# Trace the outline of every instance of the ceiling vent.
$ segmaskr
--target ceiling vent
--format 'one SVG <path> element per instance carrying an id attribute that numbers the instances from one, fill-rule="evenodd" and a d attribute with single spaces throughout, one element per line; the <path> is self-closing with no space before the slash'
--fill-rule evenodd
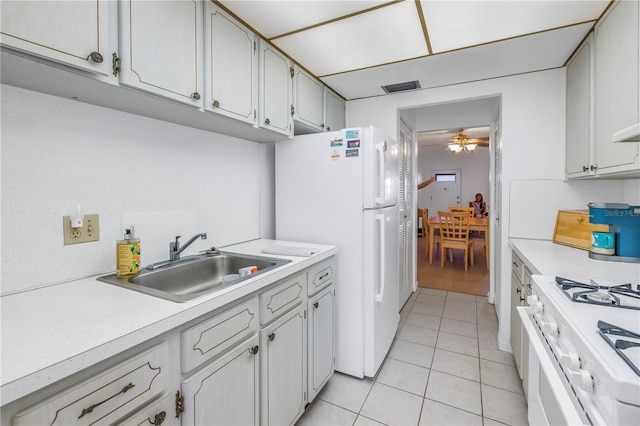
<path id="1" fill-rule="evenodd" d="M 398 92 L 417 89 L 421 88 L 419 81 L 414 81 L 400 83 L 392 84 L 384 86 L 381 86 L 385 93 L 389 93 Z"/>

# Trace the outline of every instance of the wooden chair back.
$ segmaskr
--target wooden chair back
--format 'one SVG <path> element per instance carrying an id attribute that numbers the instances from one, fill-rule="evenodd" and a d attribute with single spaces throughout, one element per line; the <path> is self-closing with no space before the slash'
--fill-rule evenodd
<path id="1" fill-rule="evenodd" d="M 469 234 L 469 220 L 471 216 L 466 212 L 454 212 L 438 211 L 441 235 L 442 240 L 449 240 L 453 242 L 459 242 L 464 243 L 468 242 Z"/>
<path id="2" fill-rule="evenodd" d="M 473 217 L 474 213 L 474 208 L 472 207 L 466 207 L 452 206 L 448 208 L 450 212 L 465 212 L 471 217 Z"/>

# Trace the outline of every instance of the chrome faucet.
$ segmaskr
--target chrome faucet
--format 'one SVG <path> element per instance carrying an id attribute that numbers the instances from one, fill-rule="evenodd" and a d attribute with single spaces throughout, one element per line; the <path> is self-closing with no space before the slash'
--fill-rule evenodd
<path id="1" fill-rule="evenodd" d="M 190 245 L 199 238 L 202 239 L 207 239 L 207 233 L 199 233 L 194 236 L 181 247 L 179 241 L 180 236 L 175 236 L 175 242 L 169 242 L 169 257 L 170 261 L 176 261 L 180 260 L 180 254 Z"/>

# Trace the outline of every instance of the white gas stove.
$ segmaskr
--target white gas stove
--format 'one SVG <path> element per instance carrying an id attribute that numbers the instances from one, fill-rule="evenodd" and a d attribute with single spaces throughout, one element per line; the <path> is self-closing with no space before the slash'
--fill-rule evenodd
<path id="1" fill-rule="evenodd" d="M 640 425 L 640 292 L 637 283 L 582 283 L 557 277 L 533 276 L 532 296 L 528 298 L 529 308 L 518 308 L 530 340 L 530 357 L 529 420 L 531 424 L 577 424 Z"/>

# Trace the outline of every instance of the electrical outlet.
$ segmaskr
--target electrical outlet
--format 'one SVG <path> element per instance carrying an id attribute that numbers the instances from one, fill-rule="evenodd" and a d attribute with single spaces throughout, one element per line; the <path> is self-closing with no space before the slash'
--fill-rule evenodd
<path id="1" fill-rule="evenodd" d="M 83 226 L 78 228 L 71 228 L 70 216 L 63 216 L 63 227 L 64 245 L 90 242 L 99 240 L 99 214 L 85 214 L 83 220 Z"/>

